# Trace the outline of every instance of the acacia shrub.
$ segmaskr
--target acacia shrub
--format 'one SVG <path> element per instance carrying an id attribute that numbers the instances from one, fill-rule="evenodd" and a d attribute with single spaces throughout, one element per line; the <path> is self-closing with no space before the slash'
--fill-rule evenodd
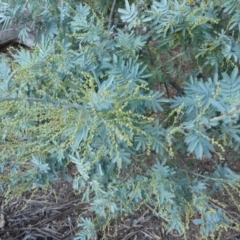
<path id="1" fill-rule="evenodd" d="M 61 177 L 67 178 L 73 185 L 73 190 L 82 195 L 82 199 L 90 204 L 89 210 L 95 213 L 96 218 L 92 219 L 81 215 L 80 224 L 82 230 L 75 239 L 95 239 L 98 231 L 106 232 L 111 221 L 121 215 L 126 216 L 148 206 L 152 207 L 152 214 L 165 220 L 167 232 L 175 230 L 182 234 L 186 234 L 190 221 L 200 226 L 200 233 L 206 237 L 218 230 L 228 228 L 239 229 L 225 213 L 221 203 L 210 194 L 216 191 L 227 191 L 233 201 L 237 204 L 231 191 L 239 192 L 239 176 L 226 165 L 218 164 L 213 172 L 197 173 L 188 166 L 188 158 L 194 161 L 207 158 L 211 159 L 213 154 L 223 161 L 225 148 L 231 148 L 237 153 L 239 146 L 239 104 L 240 78 L 238 72 L 239 54 L 238 31 L 239 1 L 227 1 L 223 6 L 202 0 L 198 6 L 192 1 L 153 1 L 151 6 L 146 6 L 143 0 L 132 4 L 125 0 L 125 6 L 119 5 L 114 19 L 115 25 L 109 31 L 107 18 L 85 4 L 68 1 L 39 1 L 37 5 L 20 1 L 15 6 L 11 0 L 1 2 L 2 12 L 1 19 L 6 29 L 20 19 L 23 23 L 20 37 L 26 37 L 26 32 L 31 28 L 38 29 L 35 48 L 30 51 L 21 49 L 12 55 L 12 59 L 2 57 L 0 67 L 1 154 L 0 158 L 1 182 L 1 191 L 9 201 L 28 189 L 49 186 Z M 188 62 L 196 66 L 181 78 L 185 95 L 175 96 L 171 99 L 164 98 L 162 93 L 151 89 L 149 82 L 167 82 L 180 74 L 182 68 L 170 63 L 175 60 L 183 56 L 185 66 Z M 73 178 L 66 173 L 68 163 L 73 163 L 79 172 Z M 196 76 L 199 72 L 207 74 L 207 79 L 200 79 Z M 180 55 L 171 56 L 172 51 L 178 49 Z M 164 117 L 162 123 L 158 117 L 159 114 Z M 156 45 L 149 45 L 149 41 L 154 41 Z M 221 21 L 223 15 L 228 23 Z M 27 17 L 21 12 L 28 12 Z"/>

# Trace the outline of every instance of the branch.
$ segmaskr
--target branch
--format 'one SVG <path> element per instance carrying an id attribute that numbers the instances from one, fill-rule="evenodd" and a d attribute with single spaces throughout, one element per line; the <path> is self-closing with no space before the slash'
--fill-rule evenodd
<path id="1" fill-rule="evenodd" d="M 19 38 L 19 34 L 21 30 L 17 28 L 12 28 L 8 29 L 0 31 L 0 47 L 11 44 L 11 43 L 15 43 L 22 44 L 30 48 L 31 48 L 35 45 L 34 42 L 35 38 L 33 34 L 29 33 L 28 32 L 28 36 L 21 42 Z"/>
<path id="2" fill-rule="evenodd" d="M 175 81 L 171 80 L 169 80 L 169 84 L 173 86 L 172 87 L 176 89 L 177 91 L 177 95 L 180 96 L 185 94 L 184 89 L 179 86 Z"/>
<path id="3" fill-rule="evenodd" d="M 235 107 L 236 108 L 234 108 L 231 110 L 226 114 L 224 114 L 218 117 L 215 117 L 209 120 L 210 122 L 219 121 L 224 119 L 230 115 L 239 114 L 240 113 L 240 109 Z"/>
<path id="4" fill-rule="evenodd" d="M 165 63 L 160 65 L 155 69 L 160 69 L 161 67 L 167 63 L 172 61 L 186 54 L 187 53 L 180 53 L 178 54 L 165 62 L 163 62 Z"/>
<path id="5" fill-rule="evenodd" d="M 116 4 L 117 0 L 114 0 L 112 4 L 111 11 L 109 17 L 109 21 L 108 30 L 110 30 L 114 24 L 114 17 Z"/>
<path id="6" fill-rule="evenodd" d="M 48 104 L 61 105 L 66 106 L 68 108 L 74 108 L 80 110 L 84 109 L 83 108 L 83 106 L 79 104 L 75 103 L 74 104 L 72 103 L 66 103 L 55 100 L 49 99 L 30 98 L 10 97 L 6 97 L 4 98 L 0 98 L 0 102 L 3 101 L 22 101 L 35 102 L 50 103 Z"/>

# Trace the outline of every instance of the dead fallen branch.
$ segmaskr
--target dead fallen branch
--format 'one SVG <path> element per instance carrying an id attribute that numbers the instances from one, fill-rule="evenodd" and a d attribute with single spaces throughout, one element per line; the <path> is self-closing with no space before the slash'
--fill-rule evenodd
<path id="1" fill-rule="evenodd" d="M 31 48 L 35 45 L 35 37 L 33 34 L 29 33 L 28 32 L 28 36 L 24 38 L 22 42 L 21 39 L 20 41 L 19 34 L 21 30 L 17 28 L 12 28 L 8 29 L 2 30 L 0 32 L 0 47 L 1 47 L 15 43 L 24 45 L 25 46 Z"/>

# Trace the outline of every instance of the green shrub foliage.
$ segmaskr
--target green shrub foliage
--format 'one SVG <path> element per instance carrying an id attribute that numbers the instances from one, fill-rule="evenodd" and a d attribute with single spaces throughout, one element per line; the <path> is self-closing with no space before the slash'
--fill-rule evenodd
<path id="1" fill-rule="evenodd" d="M 214 159 L 224 160 L 226 149 L 231 150 L 237 159 L 240 142 L 240 126 L 239 122 L 240 106 L 240 78 L 238 68 L 240 60 L 240 45 L 239 41 L 240 21 L 240 4 L 238 0 L 218 1 L 185 1 L 175 0 L 137 1 L 121 1 L 117 3 L 113 19 L 109 19 L 112 5 L 112 1 L 66 1 L 43 0 L 33 1 L 4 1 L 0 3 L 0 21 L 4 30 L 21 22 L 20 38 L 26 38 L 28 32 L 34 30 L 36 34 L 36 45 L 33 50 L 20 49 L 12 53 L 12 58 L 1 57 L 0 68 L 0 152 L 0 189 L 9 200 L 28 189 L 49 186 L 62 176 L 72 182 L 74 191 L 82 196 L 82 200 L 90 203 L 90 210 L 95 213 L 96 219 L 91 219 L 83 216 L 78 220 L 82 230 L 74 239 L 95 239 L 98 231 L 105 232 L 112 221 L 122 215 L 134 214 L 140 209 L 148 206 L 154 215 L 163 219 L 168 232 L 175 230 L 184 235 L 190 223 L 199 224 L 201 235 L 207 236 L 226 227 L 234 228 L 221 203 L 213 197 L 212 193 L 218 191 L 226 191 L 237 205 L 233 192 L 239 193 L 239 175 L 231 170 L 227 165 L 221 163 L 211 172 L 195 172 L 190 163 L 205 159 Z M 184 93 L 168 98 L 154 88 L 155 83 L 163 83 L 167 86 L 175 80 L 184 89 Z M 67 170 L 70 163 L 78 169 L 76 175 L 70 175 Z M 114 20 L 114 25 L 108 28 L 109 20 Z"/>

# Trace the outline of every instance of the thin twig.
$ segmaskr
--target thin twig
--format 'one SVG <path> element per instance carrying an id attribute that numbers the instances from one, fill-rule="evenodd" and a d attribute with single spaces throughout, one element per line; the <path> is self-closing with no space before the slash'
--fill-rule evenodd
<path id="1" fill-rule="evenodd" d="M 163 65 L 166 65 L 166 63 L 170 62 L 186 54 L 187 53 L 180 53 L 178 54 L 165 62 L 164 63 L 164 64 L 159 65 L 156 69 L 156 70 L 160 69 Z"/>
<path id="2" fill-rule="evenodd" d="M 185 94 L 184 89 L 179 86 L 176 82 L 177 81 L 169 80 L 170 85 L 177 90 L 178 95 L 180 95 L 180 96 Z"/>
<path id="3" fill-rule="evenodd" d="M 166 88 L 168 98 L 170 98 L 170 96 L 168 88 L 166 83 L 164 81 L 165 90 Z"/>
<path id="4" fill-rule="evenodd" d="M 162 238 L 158 236 L 154 233 L 148 231 L 148 230 L 145 229 L 140 231 L 146 236 L 153 238 L 157 240 L 161 240 Z"/>
<path id="5" fill-rule="evenodd" d="M 111 11 L 109 17 L 109 21 L 108 30 L 110 30 L 114 24 L 114 20 L 115 10 L 117 0 L 114 0 L 112 4 Z"/>
<path id="6" fill-rule="evenodd" d="M 240 109 L 236 108 L 235 106 L 234 108 L 230 110 L 227 114 L 224 114 L 218 117 L 215 117 L 209 120 L 210 122 L 219 121 L 224 119 L 229 116 L 230 117 L 232 116 L 240 113 Z"/>
<path id="7" fill-rule="evenodd" d="M 237 234 L 234 234 L 225 238 L 226 240 L 231 239 L 235 238 L 233 237 L 238 237 L 240 234 L 240 233 L 235 233 Z"/>
<path id="8" fill-rule="evenodd" d="M 19 101 L 36 102 L 40 102 L 48 104 L 61 105 L 62 105 L 67 108 L 73 108 L 77 109 L 82 110 L 82 105 L 76 103 L 72 104 L 73 103 L 67 103 L 51 99 L 50 98 L 46 100 L 47 99 L 33 98 L 28 98 L 12 97 L 2 97 L 4 98 L 0 98 L 0 102 L 3 101 Z"/>

